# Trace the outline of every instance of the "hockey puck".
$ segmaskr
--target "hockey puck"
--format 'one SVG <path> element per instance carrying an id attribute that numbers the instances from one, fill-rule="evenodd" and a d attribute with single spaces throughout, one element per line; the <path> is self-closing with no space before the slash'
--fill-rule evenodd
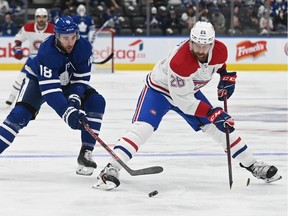
<path id="1" fill-rule="evenodd" d="M 158 194 L 158 191 L 156 190 L 154 191 L 153 191 L 148 194 L 150 198 L 151 197 L 152 197 Z"/>

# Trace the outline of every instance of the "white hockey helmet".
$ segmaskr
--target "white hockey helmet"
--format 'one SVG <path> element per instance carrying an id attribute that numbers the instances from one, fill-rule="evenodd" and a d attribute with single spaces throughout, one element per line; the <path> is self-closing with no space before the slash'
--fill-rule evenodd
<path id="1" fill-rule="evenodd" d="M 35 12 L 35 20 L 37 16 L 46 16 L 48 19 L 48 13 L 46 9 L 44 8 L 37 8 Z"/>
<path id="2" fill-rule="evenodd" d="M 215 38 L 215 31 L 213 25 L 209 22 L 198 21 L 192 28 L 190 32 L 190 38 L 191 42 L 202 44 L 211 44 L 214 42 Z"/>
<path id="3" fill-rule="evenodd" d="M 86 7 L 82 4 L 80 4 L 77 8 L 77 14 L 80 16 L 85 16 L 86 12 Z"/>

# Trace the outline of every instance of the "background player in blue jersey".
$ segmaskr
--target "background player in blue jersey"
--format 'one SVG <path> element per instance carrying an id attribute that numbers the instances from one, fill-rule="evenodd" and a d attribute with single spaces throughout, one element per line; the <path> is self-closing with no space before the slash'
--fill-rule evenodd
<path id="1" fill-rule="evenodd" d="M 86 13 L 86 8 L 84 5 L 80 4 L 77 8 L 77 15 L 76 15 L 72 17 L 75 22 L 78 26 L 79 28 L 79 32 L 81 36 L 91 41 L 92 36 L 95 31 L 95 27 L 93 18 L 91 16 L 87 16 Z"/>
<path id="2" fill-rule="evenodd" d="M 91 62 L 92 48 L 90 43 L 85 39 L 80 37 L 78 27 L 71 17 L 67 16 L 58 18 L 55 22 L 54 30 L 55 34 L 48 37 L 40 46 L 37 56 L 31 61 L 25 65 L 27 75 L 22 86 L 16 105 L 4 121 L 0 129 L 0 153 L 10 146 L 21 129 L 28 125 L 29 122 L 35 118 L 40 109 L 41 105 L 45 102 L 54 109 L 59 116 L 73 129 L 81 130 L 82 147 L 78 157 L 78 167 L 76 173 L 82 175 L 91 175 L 96 167 L 96 163 L 92 160 L 92 153 L 96 140 L 87 132 L 86 132 L 80 121 L 88 123 L 95 133 L 99 134 L 103 115 L 105 110 L 105 99 L 93 88 L 89 84 L 91 73 Z"/>

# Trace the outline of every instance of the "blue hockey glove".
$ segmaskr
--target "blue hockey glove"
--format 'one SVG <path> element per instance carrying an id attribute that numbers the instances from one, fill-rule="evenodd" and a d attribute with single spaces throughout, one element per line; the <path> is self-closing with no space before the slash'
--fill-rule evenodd
<path id="1" fill-rule="evenodd" d="M 211 108 L 207 115 L 208 120 L 215 124 L 216 127 L 223 132 L 226 132 L 226 127 L 228 127 L 230 133 L 234 131 L 235 130 L 234 125 L 234 121 L 229 114 L 226 113 L 222 108 L 218 107 L 214 108 Z"/>
<path id="2" fill-rule="evenodd" d="M 235 89 L 236 78 L 237 78 L 236 72 L 232 72 L 230 73 L 226 73 L 220 77 L 220 80 L 218 86 L 217 85 L 218 91 L 218 100 L 220 101 L 224 101 L 224 95 L 227 95 L 227 99 L 232 95 Z"/>
<path id="3" fill-rule="evenodd" d="M 13 46 L 14 57 L 19 60 L 21 60 L 23 57 L 23 52 L 21 46 L 15 46 L 14 48 Z"/>
<path id="4" fill-rule="evenodd" d="M 76 94 L 71 94 L 68 98 L 68 103 L 69 105 L 67 106 L 71 106 L 77 109 L 78 110 L 80 109 L 81 105 L 81 101 L 80 97 Z"/>
<path id="5" fill-rule="evenodd" d="M 85 129 L 81 122 L 84 122 L 88 124 L 88 121 L 84 113 L 81 112 L 73 107 L 69 106 L 66 110 L 62 116 L 62 117 L 64 120 L 72 129 L 85 130 Z"/>

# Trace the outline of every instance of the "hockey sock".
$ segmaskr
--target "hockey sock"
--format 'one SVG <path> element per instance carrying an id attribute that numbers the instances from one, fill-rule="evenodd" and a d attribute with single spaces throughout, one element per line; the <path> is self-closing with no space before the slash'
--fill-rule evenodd
<path id="1" fill-rule="evenodd" d="M 248 166 L 254 163 L 256 160 L 252 153 L 248 148 L 247 146 L 237 134 L 235 130 L 234 132 L 230 133 L 230 142 L 231 154 L 232 158 L 239 160 L 244 166 Z M 226 151 L 226 134 L 219 130 L 218 130 L 214 124 L 207 124 L 209 125 L 205 125 L 202 129 L 202 131 L 212 137 L 217 143 L 222 145 L 222 146 Z"/>
<path id="2" fill-rule="evenodd" d="M 126 163 L 128 161 L 135 155 L 141 145 L 146 142 L 146 141 L 152 134 L 154 130 L 152 126 L 149 124 L 145 122 L 135 121 L 127 131 L 120 139 L 115 146 L 114 149 L 115 152 L 120 159 Z M 120 171 L 121 167 L 113 158 L 111 158 L 110 163 L 114 166 L 118 168 Z"/>

